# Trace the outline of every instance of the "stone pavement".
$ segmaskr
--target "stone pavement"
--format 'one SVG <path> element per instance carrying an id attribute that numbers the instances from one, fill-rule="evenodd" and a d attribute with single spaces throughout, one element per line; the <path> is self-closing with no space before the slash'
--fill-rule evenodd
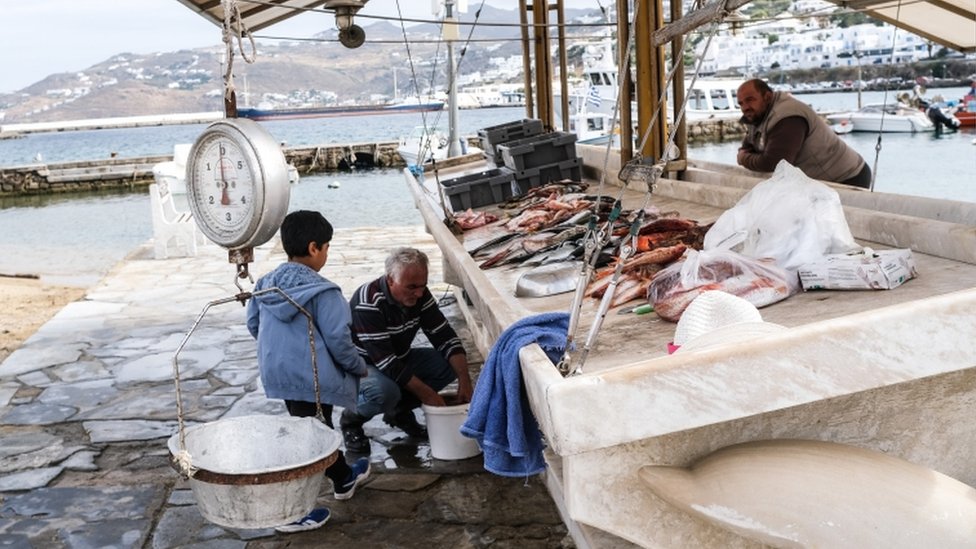
<path id="1" fill-rule="evenodd" d="M 317 531 L 281 535 L 272 530 L 231 530 L 204 521 L 188 484 L 170 467 L 166 439 L 177 430 L 172 356 L 208 302 L 236 295 L 235 270 L 220 247 L 204 246 L 196 257 L 155 261 L 147 244 L 119 264 L 82 299 L 64 308 L 0 366 L 0 547 L 88 548 L 93 547 L 174 547 L 261 548 L 318 546 L 423 548 L 460 547 L 572 547 L 572 542 L 540 478 L 510 479 L 485 473 L 480 457 L 459 461 L 433 460 L 427 443 L 417 444 L 375 418 L 365 426 L 372 441 L 372 478 L 350 501 L 334 501 L 327 481 L 318 500 L 334 512 L 330 522 Z M 245 327 L 243 307 L 234 302 L 210 307 L 178 356 L 185 420 L 191 424 L 250 414 L 286 414 L 282 403 L 265 399 L 256 368 L 254 343 Z M 351 228 L 337 231 L 324 272 L 348 293 L 381 273 L 386 252 L 396 245 L 413 245 L 431 255 L 431 287 L 466 344 L 475 374 L 482 363 L 442 277 L 439 251 L 421 227 Z M 257 249 L 251 271 L 256 278 L 286 259 L 276 240 Z"/>

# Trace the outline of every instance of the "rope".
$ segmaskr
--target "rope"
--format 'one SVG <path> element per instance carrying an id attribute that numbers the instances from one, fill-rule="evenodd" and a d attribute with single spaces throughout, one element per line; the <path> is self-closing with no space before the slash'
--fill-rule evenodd
<path id="1" fill-rule="evenodd" d="M 245 26 L 243 20 L 237 0 L 221 0 L 223 7 L 223 17 L 222 38 L 225 45 L 225 56 L 227 60 L 227 65 L 224 76 L 225 100 L 230 101 L 234 94 L 233 73 L 234 43 L 235 39 L 242 58 L 248 64 L 254 63 L 257 53 L 256 44 L 253 36 Z M 250 42 L 251 55 L 244 51 L 243 39 L 246 34 Z M 236 21 L 237 35 L 232 34 L 232 29 Z"/>
<path id="2" fill-rule="evenodd" d="M 410 69 L 411 77 L 414 86 L 414 90 L 418 103 L 422 102 L 421 94 L 415 66 L 402 15 L 400 0 L 396 0 L 397 13 L 400 18 L 401 31 Z M 418 151 L 418 159 L 421 163 L 428 150 L 430 145 L 429 141 L 421 140 L 420 147 Z M 421 117 L 425 135 L 429 133 L 429 127 L 427 121 L 427 113 L 421 110 Z M 438 55 L 440 43 L 435 51 L 434 62 L 432 65 L 432 71 L 436 70 Z M 439 121 L 440 113 L 438 113 L 435 124 Z"/>
<path id="3" fill-rule="evenodd" d="M 604 294 L 596 317 L 575 367 L 570 372 L 569 365 L 571 348 L 576 337 L 585 289 L 592 277 L 599 252 L 607 243 L 612 233 L 612 227 L 622 210 L 621 202 L 628 178 L 618 193 L 613 208 L 602 230 L 597 231 L 595 224 L 591 221 L 590 230 L 584 238 L 584 260 L 571 308 L 564 355 L 557 366 L 561 373 L 572 375 L 580 374 L 590 349 L 594 343 L 613 297 L 624 260 L 636 250 L 636 236 L 643 221 L 644 211 L 649 204 L 654 185 L 662 173 L 667 161 L 667 153 L 673 145 L 680 120 L 684 116 L 689 98 L 686 94 L 683 103 L 675 118 L 664 147 L 664 155 L 652 166 L 642 169 L 641 178 L 649 178 L 640 209 L 631 224 L 630 233 L 630 244 L 622 244 L 618 267 L 613 274 L 610 284 Z M 652 129 L 664 107 L 664 99 L 681 59 L 674 59 L 652 118 L 645 131 L 639 149 L 643 149 Z M 629 61 L 633 40 L 628 40 L 627 54 L 617 80 L 618 92 L 611 122 L 611 136 L 615 125 L 619 105 L 622 100 L 623 80 L 621 76 L 629 71 Z M 729 13 L 723 1 L 723 9 L 719 18 L 714 21 L 704 49 L 698 60 L 692 79 L 692 86 L 696 81 L 708 48 L 721 23 Z M 597 207 L 601 202 L 611 147 L 612 138 L 607 144 L 592 220 L 598 215 Z M 635 24 L 640 4 L 636 4 L 631 25 Z"/>
<path id="4" fill-rule="evenodd" d="M 889 83 L 890 79 L 886 77 L 882 105 L 882 111 L 877 140 L 875 147 L 875 157 L 873 163 L 871 174 L 871 179 L 869 187 L 869 191 L 873 192 L 877 175 L 878 164 L 882 147 L 882 137 L 885 119 Z M 892 39 L 891 58 L 888 65 L 889 69 L 889 74 L 894 65 L 895 55 L 896 38 L 898 26 L 893 24 L 892 31 Z M 895 23 L 899 22 L 900 18 L 901 0 L 899 0 L 896 10 Z"/>

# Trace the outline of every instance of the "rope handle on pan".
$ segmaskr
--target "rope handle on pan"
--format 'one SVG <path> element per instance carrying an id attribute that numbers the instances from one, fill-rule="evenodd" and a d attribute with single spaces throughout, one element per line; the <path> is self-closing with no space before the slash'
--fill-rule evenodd
<path id="1" fill-rule="evenodd" d="M 882 147 L 882 136 L 887 108 L 882 108 L 881 118 L 879 126 L 877 141 L 875 147 L 875 156 L 871 173 L 871 178 L 869 186 L 869 190 L 873 192 L 877 174 L 878 164 Z M 895 61 L 895 50 L 896 38 L 898 27 L 894 26 L 892 32 L 892 43 L 891 58 L 888 65 L 887 64 L 890 73 Z M 887 105 L 888 84 L 890 79 L 885 78 L 884 95 L 882 104 Z M 902 2 L 899 0 L 896 10 L 895 22 L 900 21 L 900 11 Z"/>
<path id="2" fill-rule="evenodd" d="M 208 302 L 195 320 L 175 352 L 172 360 L 176 397 L 178 429 L 179 437 L 179 450 L 173 458 L 175 464 L 178 470 L 184 477 L 189 478 L 193 477 L 197 469 L 193 464 L 192 456 L 186 448 L 186 440 L 184 410 L 179 369 L 179 355 L 196 329 L 210 309 L 215 306 L 232 302 L 240 302 L 243 306 L 248 299 L 274 292 L 278 293 L 306 317 L 308 326 L 308 334 L 313 372 L 313 381 L 316 403 L 316 418 L 320 421 L 324 421 L 324 415 L 321 405 L 319 378 L 314 336 L 314 322 L 310 313 L 279 288 L 275 287 L 253 292 L 245 292 L 237 281 L 240 276 L 235 276 L 235 285 L 242 291 L 236 295 Z"/>
<path id="3" fill-rule="evenodd" d="M 221 0 L 223 13 L 222 39 L 225 45 L 225 54 L 227 61 L 227 67 L 224 75 L 225 99 L 229 101 L 234 91 L 233 74 L 234 43 L 235 39 L 242 58 L 245 62 L 251 64 L 256 60 L 257 53 L 256 44 L 253 36 L 245 26 L 243 20 L 237 0 Z M 251 54 L 246 53 L 243 46 L 244 35 L 249 39 Z M 236 21 L 236 31 L 233 35 L 232 30 Z"/>

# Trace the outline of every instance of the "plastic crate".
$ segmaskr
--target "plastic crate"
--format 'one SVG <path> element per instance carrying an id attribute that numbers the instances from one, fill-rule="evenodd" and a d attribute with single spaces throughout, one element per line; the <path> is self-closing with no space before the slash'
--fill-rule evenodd
<path id="1" fill-rule="evenodd" d="M 544 128 L 540 119 L 523 119 L 520 120 L 488 127 L 478 130 L 481 147 L 486 157 L 494 161 L 499 166 L 503 165 L 503 160 L 497 149 L 498 145 L 520 139 L 542 134 Z"/>
<path id="2" fill-rule="evenodd" d="M 500 203 L 512 198 L 514 186 L 514 173 L 506 168 L 496 168 L 481 172 L 440 181 L 445 195 L 450 201 L 452 211 L 462 211 L 467 209 Z"/>
<path id="3" fill-rule="evenodd" d="M 517 173 L 539 167 L 548 166 L 576 158 L 576 134 L 565 132 L 555 132 L 518 140 L 499 145 L 498 149 L 503 157 L 504 165 Z"/>
<path id="4" fill-rule="evenodd" d="M 553 181 L 560 181 L 566 179 L 574 181 L 581 181 L 582 163 L 581 159 L 577 157 L 572 159 L 544 166 L 529 169 L 515 174 L 514 186 L 518 188 L 518 195 L 526 193 L 529 189 L 545 185 Z"/>

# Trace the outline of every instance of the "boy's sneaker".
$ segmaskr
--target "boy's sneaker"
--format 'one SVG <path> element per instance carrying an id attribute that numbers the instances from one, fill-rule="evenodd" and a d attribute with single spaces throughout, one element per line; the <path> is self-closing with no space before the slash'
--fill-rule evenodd
<path id="1" fill-rule="evenodd" d="M 370 463 L 368 458 L 364 457 L 358 459 L 350 466 L 351 470 L 350 477 L 345 483 L 340 486 L 334 486 L 334 496 L 336 500 L 347 500 L 353 497 L 357 486 L 368 478 L 370 471 Z"/>
<path id="2" fill-rule="evenodd" d="M 276 531 L 282 533 L 291 533 L 316 529 L 325 524 L 329 519 L 331 515 L 330 511 L 326 508 L 315 508 L 304 517 L 294 522 L 284 525 L 275 527 Z"/>

